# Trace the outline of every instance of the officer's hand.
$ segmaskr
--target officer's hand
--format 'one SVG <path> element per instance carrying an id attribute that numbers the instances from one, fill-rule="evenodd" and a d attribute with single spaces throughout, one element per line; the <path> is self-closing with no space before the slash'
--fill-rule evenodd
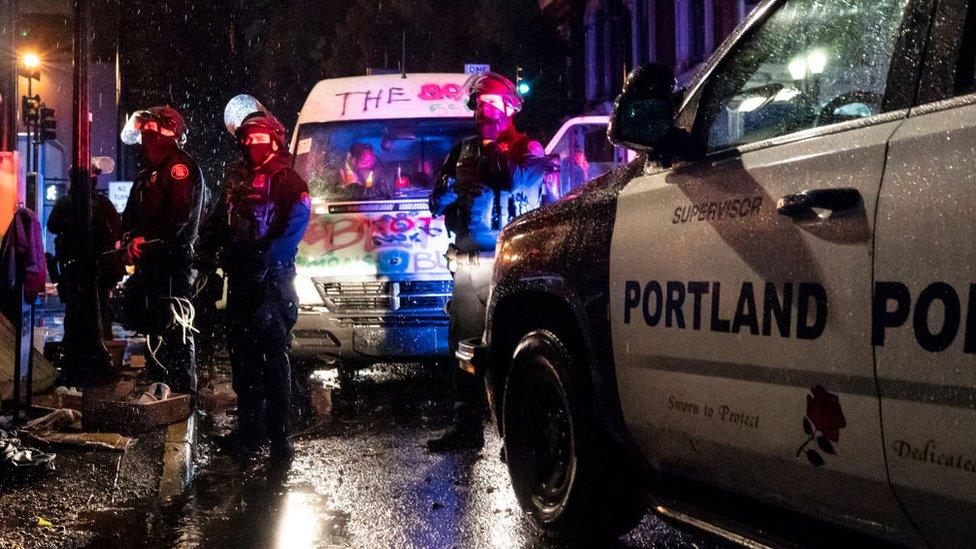
<path id="1" fill-rule="evenodd" d="M 143 247 L 146 241 L 145 237 L 138 236 L 131 241 L 128 246 L 128 253 L 130 260 L 137 259 L 141 257 L 143 251 Z"/>

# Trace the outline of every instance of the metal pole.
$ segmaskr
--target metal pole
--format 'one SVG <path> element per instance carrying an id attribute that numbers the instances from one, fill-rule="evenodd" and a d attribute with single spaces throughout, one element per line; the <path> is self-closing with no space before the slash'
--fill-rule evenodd
<path id="1" fill-rule="evenodd" d="M 73 132 L 73 166 L 71 188 L 77 210 L 77 219 L 81 221 L 82 247 L 79 260 L 87 267 L 78 270 L 80 277 L 78 302 L 74 314 L 66 315 L 66 339 L 69 331 L 76 335 L 66 352 L 66 360 L 76 372 L 81 371 L 97 376 L 105 373 L 108 362 L 108 354 L 101 337 L 101 318 L 97 294 L 96 260 L 92 247 L 92 211 L 89 85 L 88 81 L 90 36 L 90 0 L 75 0 L 74 11 Z M 99 380 L 89 378 L 84 381 L 96 384 Z"/>
<path id="2" fill-rule="evenodd" d="M 26 164 L 25 173 L 31 173 L 33 164 L 31 155 L 32 147 L 31 128 L 32 124 L 31 120 L 27 117 L 25 112 L 24 120 L 27 131 L 26 152 L 25 150 L 26 158 Z M 28 98 L 32 98 L 32 79 L 28 75 L 27 80 L 28 80 L 27 93 Z M 30 192 L 28 188 L 28 197 Z"/>
<path id="3" fill-rule="evenodd" d="M 33 138 L 31 142 L 32 152 L 32 171 L 37 175 L 40 171 L 40 160 L 39 147 L 40 143 L 41 109 L 40 99 L 38 102 L 33 128 Z M 36 203 L 37 185 L 38 179 L 35 174 L 35 181 L 34 190 L 35 198 L 31 202 L 33 210 Z M 33 79 L 28 77 L 28 95 L 31 95 L 31 84 Z M 37 70 L 38 80 L 40 77 L 40 69 Z"/>
<path id="4" fill-rule="evenodd" d="M 26 207 L 33 211 L 37 212 L 37 189 L 39 156 L 37 147 L 39 119 L 39 103 L 38 105 L 37 116 L 33 120 L 25 119 L 27 123 L 27 134 L 25 151 L 27 163 L 25 173 L 25 188 L 26 192 L 25 201 Z M 27 92 L 28 97 L 33 97 L 32 90 L 33 77 L 27 76 L 28 83 Z"/>
<path id="5" fill-rule="evenodd" d="M 18 8 L 16 0 L 0 0 L 0 21 L 4 22 L 0 29 L 0 52 L 4 52 L 0 61 L 0 94 L 4 103 L 1 115 L 3 119 L 0 125 L 3 129 L 3 134 L 0 138 L 0 150 L 7 151 L 17 151 L 17 105 L 20 100 L 18 92 L 18 76 L 16 56 L 16 31 L 18 27 Z"/>

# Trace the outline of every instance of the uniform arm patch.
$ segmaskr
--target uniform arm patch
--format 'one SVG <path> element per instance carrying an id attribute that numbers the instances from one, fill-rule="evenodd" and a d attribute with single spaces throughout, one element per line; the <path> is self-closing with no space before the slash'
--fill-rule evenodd
<path id="1" fill-rule="evenodd" d="M 172 166 L 170 172 L 170 176 L 175 180 L 182 180 L 186 179 L 189 175 L 189 170 L 187 166 L 183 163 L 179 163 Z"/>

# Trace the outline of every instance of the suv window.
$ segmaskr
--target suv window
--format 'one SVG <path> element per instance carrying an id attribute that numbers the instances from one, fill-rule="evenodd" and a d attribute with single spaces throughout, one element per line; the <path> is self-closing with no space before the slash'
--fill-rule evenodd
<path id="1" fill-rule="evenodd" d="M 709 152 L 742 145 L 806 129 L 870 116 L 880 113 L 892 55 L 908 0 L 789 0 L 739 44 L 710 77 L 702 117 Z"/>
<path id="2" fill-rule="evenodd" d="M 920 102 L 934 101 L 976 93 L 976 0 L 946 0 L 939 3 L 935 29 L 932 33 L 932 43 L 930 47 L 926 79 L 924 77 Z"/>
<path id="3" fill-rule="evenodd" d="M 955 95 L 964 95 L 976 92 L 976 0 L 969 3 L 967 14 L 962 31 L 959 35 L 959 50 L 957 66 L 957 76 L 955 84 Z"/>

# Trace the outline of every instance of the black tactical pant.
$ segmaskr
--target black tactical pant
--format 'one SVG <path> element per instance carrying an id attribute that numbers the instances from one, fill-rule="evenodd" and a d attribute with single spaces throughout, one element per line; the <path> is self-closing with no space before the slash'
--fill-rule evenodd
<path id="1" fill-rule="evenodd" d="M 453 357 L 460 341 L 482 336 L 485 328 L 486 307 L 494 258 L 490 252 L 457 252 L 452 296 L 449 307 L 450 319 L 449 333 L 450 351 Z M 454 372 L 455 398 L 455 423 L 459 429 L 482 430 L 487 407 L 484 374 L 473 375 L 456 367 L 456 363 L 452 360 L 455 365 Z"/>
<path id="2" fill-rule="evenodd" d="M 265 433 L 273 444 L 284 442 L 288 437 L 291 406 L 291 375 L 288 355 L 292 328 L 297 320 L 298 298 L 294 288 L 295 269 L 293 265 L 280 265 L 271 268 L 261 279 L 246 272 L 230 272 L 228 278 L 228 299 L 226 319 L 234 389 L 238 398 L 238 431 L 245 440 L 253 441 L 261 439 L 261 417 L 263 412 Z"/>
<path id="3" fill-rule="evenodd" d="M 137 276 L 142 277 L 147 299 L 149 317 L 146 327 L 148 352 L 147 365 L 151 376 L 168 384 L 173 391 L 195 395 L 197 390 L 194 332 L 178 324 L 176 317 L 189 315 L 187 306 L 192 295 L 194 275 L 190 262 L 186 261 L 162 261 L 138 265 Z M 184 306 L 178 305 L 178 301 L 182 301 Z"/>

